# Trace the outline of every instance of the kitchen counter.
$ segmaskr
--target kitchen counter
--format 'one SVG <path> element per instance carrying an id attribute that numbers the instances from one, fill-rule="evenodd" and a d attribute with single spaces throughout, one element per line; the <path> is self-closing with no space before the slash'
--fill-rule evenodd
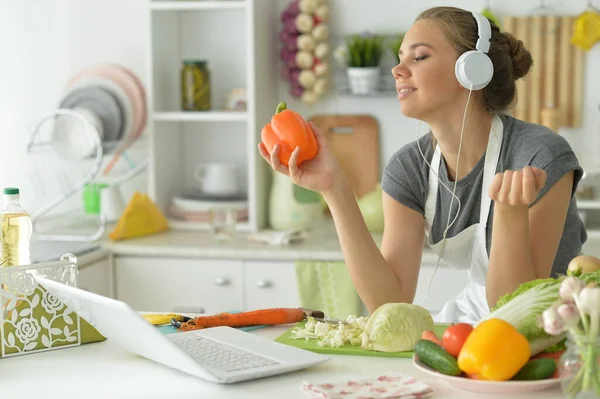
<path id="1" fill-rule="evenodd" d="M 435 392 L 433 398 L 494 399 L 502 395 L 487 395 L 458 390 L 414 368 L 410 359 L 333 355 L 329 361 L 309 369 L 282 375 L 229 385 L 213 384 L 166 367 L 127 352 L 110 341 L 83 345 L 79 347 L 26 355 L 0 360 L 0 385 L 2 396 L 7 398 L 28 397 L 59 398 L 63 399 L 79 397 L 83 395 L 95 398 L 141 398 L 145 399 L 184 398 L 200 398 L 223 399 L 236 398 L 255 399 L 274 398 L 297 399 L 306 398 L 299 388 L 303 380 L 314 381 L 371 375 L 382 372 L 397 371 L 407 372 L 431 386 Z M 511 399 L 563 399 L 559 386 L 548 390 L 524 394 L 511 394 Z M 268 339 L 273 339 L 283 333 L 286 327 L 271 327 L 252 332 Z"/>
<path id="2" fill-rule="evenodd" d="M 133 239 L 114 242 L 106 238 L 99 241 L 100 245 L 116 255 L 140 256 L 177 257 L 198 257 L 209 258 L 232 259 L 275 260 L 291 260 L 343 261 L 343 255 L 333 222 L 325 222 L 308 232 L 303 242 L 282 246 L 274 246 L 263 243 L 251 241 L 249 233 L 237 232 L 233 239 L 227 242 L 217 242 L 209 231 L 196 231 L 174 230 Z M 435 263 L 437 257 L 426 247 L 423 254 L 423 262 L 430 263 Z M 371 234 L 379 247 L 382 238 L 382 234 Z"/>
<path id="3" fill-rule="evenodd" d="M 228 242 L 217 242 L 210 231 L 177 230 L 173 229 L 165 232 L 116 242 L 108 239 L 108 232 L 112 231 L 113 225 L 107 226 L 105 235 L 96 242 L 87 244 L 76 243 L 77 248 L 83 248 L 83 254 L 75 254 L 79 256 L 89 256 L 99 249 L 120 256 L 199 258 L 291 261 L 302 260 L 331 261 L 343 261 L 343 253 L 332 221 L 328 219 L 308 232 L 302 242 L 281 246 L 276 246 L 250 240 L 251 233 L 239 232 Z M 600 235 L 590 235 L 583 249 L 583 253 L 600 257 Z M 47 257 L 50 252 L 54 258 L 70 247 L 63 242 L 45 245 L 49 247 L 55 245 L 54 249 L 49 251 L 45 249 L 40 257 Z M 426 246 L 423 250 L 422 263 L 433 265 L 437 260 L 437 256 Z M 378 246 L 381 244 L 382 234 L 373 233 L 372 237 Z"/>

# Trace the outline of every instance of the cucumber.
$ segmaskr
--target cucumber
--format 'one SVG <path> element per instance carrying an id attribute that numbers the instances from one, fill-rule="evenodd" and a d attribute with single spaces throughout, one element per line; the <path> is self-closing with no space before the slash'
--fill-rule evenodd
<path id="1" fill-rule="evenodd" d="M 417 341 L 415 348 L 415 353 L 419 360 L 424 364 L 443 374 L 454 376 L 460 375 L 461 371 L 457 364 L 457 359 L 451 355 L 441 346 L 429 340 L 421 339 Z"/>
<path id="2" fill-rule="evenodd" d="M 553 359 L 545 358 L 539 358 L 530 360 L 522 367 L 512 379 L 513 380 L 536 380 L 547 379 L 551 377 L 554 373 L 556 369 L 556 364 Z"/>

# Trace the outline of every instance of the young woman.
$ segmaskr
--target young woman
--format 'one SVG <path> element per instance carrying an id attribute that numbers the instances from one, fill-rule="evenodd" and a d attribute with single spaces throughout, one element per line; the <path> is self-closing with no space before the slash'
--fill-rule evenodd
<path id="1" fill-rule="evenodd" d="M 400 51 L 400 63 L 392 69 L 402 113 L 426 123 L 432 131 L 397 151 L 386 166 L 382 179 L 385 230 L 380 249 L 374 242 L 361 215 L 349 183 L 329 150 L 322 132 L 312 123 L 319 146 L 319 153 L 315 159 L 297 166 L 298 148 L 293 154 L 288 168 L 279 163 L 277 146 L 270 155 L 260 143 L 261 156 L 276 170 L 289 176 L 295 184 L 322 193 L 333 216 L 346 263 L 357 291 L 370 312 L 386 302 L 413 302 L 425 242 L 450 267 L 469 270 L 469 283 L 457 297 L 448 301 L 435 321 L 474 323 L 486 316 L 499 297 L 514 290 L 520 283 L 565 273 L 569 260 L 578 255 L 587 237 L 584 226 L 578 215 L 574 193 L 583 172 L 571 148 L 564 138 L 543 126 L 518 120 L 505 113 L 514 102 L 516 94 L 515 81 L 526 75 L 532 64 L 531 56 L 520 41 L 480 15 L 452 7 L 437 7 L 422 12 L 405 36 Z M 457 61 L 461 55 L 477 47 L 488 55 L 493 67 L 489 82 L 480 89 L 459 76 Z"/>

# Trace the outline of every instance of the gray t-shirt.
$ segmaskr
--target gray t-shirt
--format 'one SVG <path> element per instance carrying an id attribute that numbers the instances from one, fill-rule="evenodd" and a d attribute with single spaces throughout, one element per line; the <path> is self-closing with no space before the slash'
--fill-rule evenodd
<path id="1" fill-rule="evenodd" d="M 496 173 L 508 170 L 518 170 L 528 165 L 547 171 L 546 184 L 539 194 L 536 202 L 567 172 L 574 171 L 574 181 L 571 200 L 562 236 L 551 273 L 553 277 L 565 273 L 571 259 L 580 254 L 581 249 L 587 238 L 587 234 L 583 223 L 578 214 L 576 200 L 574 194 L 583 171 L 567 140 L 543 126 L 522 121 L 507 115 L 499 115 L 504 127 L 503 140 Z M 392 156 L 384 171 L 381 184 L 384 191 L 399 202 L 423 214 L 428 190 L 429 168 L 421 156 L 416 140 L 404 146 Z M 484 160 L 485 154 L 473 169 L 457 183 L 456 194 L 461 204 L 460 214 L 448 231 L 447 237 L 452 237 L 470 226 L 479 222 Z M 431 241 L 435 243 L 441 241 L 448 217 L 448 209 L 453 195 L 439 183 L 437 204 L 431 234 Z M 431 162 L 434 150 L 430 133 L 419 138 L 420 147 L 428 161 Z M 441 160 L 438 174 L 441 180 L 446 186 L 452 189 L 455 182 L 449 180 L 445 162 Z M 493 200 L 487 225 L 487 249 L 489 257 L 493 222 Z M 452 206 L 452 220 L 456 215 L 458 203 L 455 199 Z"/>

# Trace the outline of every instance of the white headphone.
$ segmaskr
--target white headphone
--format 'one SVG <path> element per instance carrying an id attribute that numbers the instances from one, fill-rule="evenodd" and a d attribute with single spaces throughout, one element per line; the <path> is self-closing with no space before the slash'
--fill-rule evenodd
<path id="1" fill-rule="evenodd" d="M 489 20 L 480 13 L 471 12 L 477 23 L 478 29 L 478 39 L 476 43 L 476 50 L 471 50 L 464 53 L 458 58 L 455 64 L 455 75 L 459 83 L 464 87 L 471 90 L 479 90 L 485 88 L 492 78 L 494 69 L 492 62 L 486 53 L 489 52 L 491 36 L 491 26 Z"/>

